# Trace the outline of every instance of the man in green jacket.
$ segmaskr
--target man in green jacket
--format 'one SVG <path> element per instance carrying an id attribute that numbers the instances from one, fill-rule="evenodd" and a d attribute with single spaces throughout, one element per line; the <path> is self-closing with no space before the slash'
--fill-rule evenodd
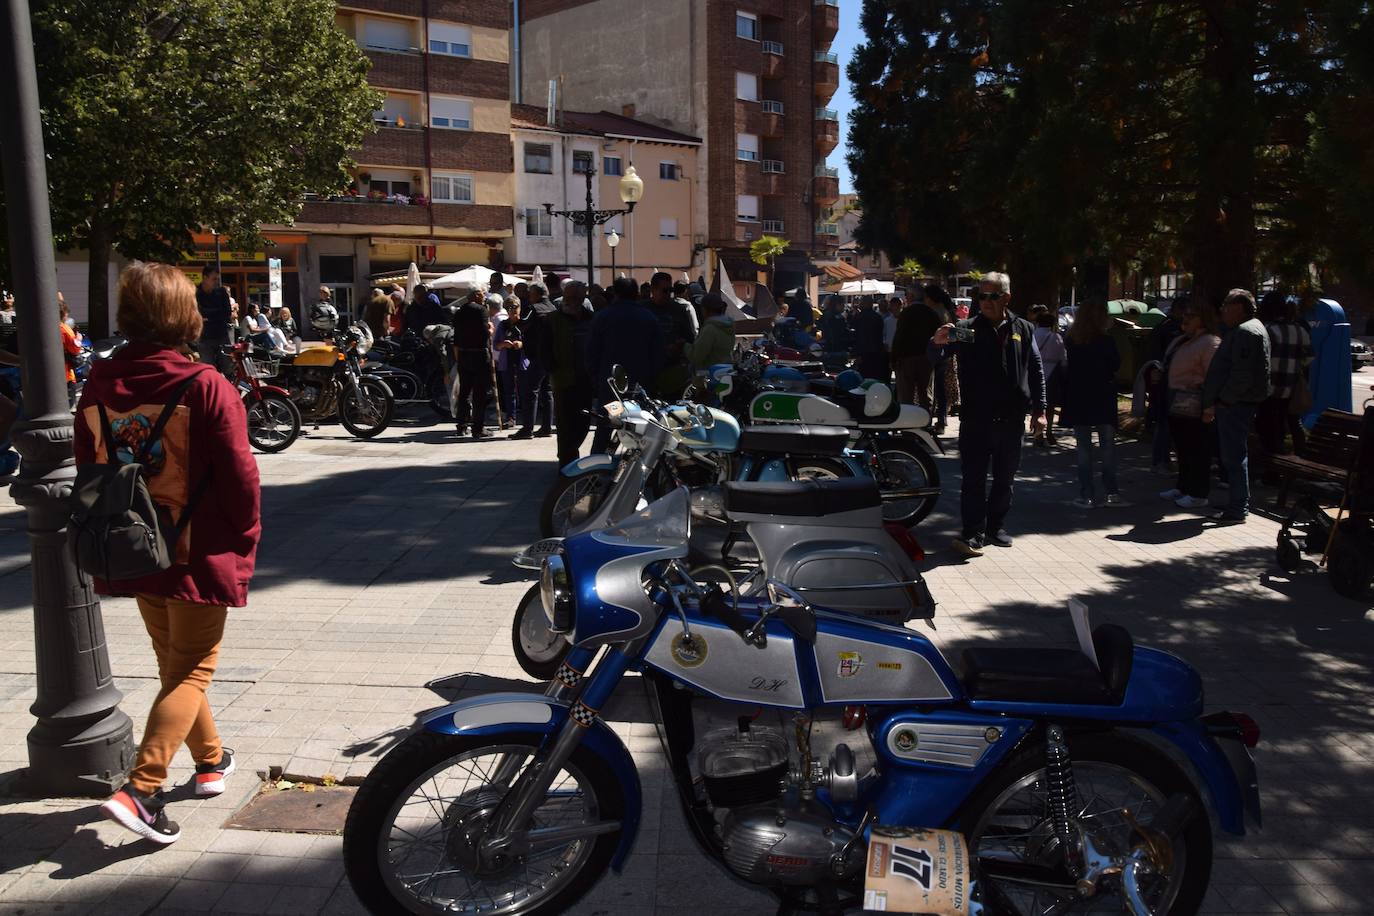
<path id="1" fill-rule="evenodd" d="M 726 313 L 726 303 L 719 294 L 711 293 L 703 298 L 701 303 L 704 317 L 700 332 L 691 349 L 691 357 L 694 368 L 698 371 L 704 371 L 714 365 L 732 362 L 735 344 L 733 321 Z"/>
<path id="2" fill-rule="evenodd" d="M 1228 474 L 1229 502 L 1225 508 L 1212 514 L 1212 518 L 1226 524 L 1244 523 L 1248 514 L 1249 496 L 1247 442 L 1250 428 L 1259 406 L 1270 395 L 1270 340 L 1266 329 L 1256 316 L 1257 310 L 1254 296 L 1245 289 L 1231 289 L 1223 302 L 1221 317 L 1227 330 L 1209 366 L 1202 392 L 1203 422 L 1216 424 L 1222 462 Z"/>

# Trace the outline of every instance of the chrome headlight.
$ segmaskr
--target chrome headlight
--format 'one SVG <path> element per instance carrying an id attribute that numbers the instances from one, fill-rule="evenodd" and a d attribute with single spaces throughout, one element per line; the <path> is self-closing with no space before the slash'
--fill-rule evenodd
<path id="1" fill-rule="evenodd" d="M 573 629 L 575 602 L 573 597 L 571 581 L 567 570 L 564 551 L 560 550 L 542 560 L 540 587 L 542 605 L 551 630 L 556 633 L 567 633 Z"/>

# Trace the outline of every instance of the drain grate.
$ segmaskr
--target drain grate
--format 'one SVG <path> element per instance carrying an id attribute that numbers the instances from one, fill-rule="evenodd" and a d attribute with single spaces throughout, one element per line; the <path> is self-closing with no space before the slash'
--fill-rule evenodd
<path id="1" fill-rule="evenodd" d="M 352 786 L 314 787 L 309 791 L 300 787 L 286 790 L 268 786 L 225 823 L 226 828 L 267 831 L 320 834 L 338 834 L 342 832 L 347 813 L 358 788 Z"/>

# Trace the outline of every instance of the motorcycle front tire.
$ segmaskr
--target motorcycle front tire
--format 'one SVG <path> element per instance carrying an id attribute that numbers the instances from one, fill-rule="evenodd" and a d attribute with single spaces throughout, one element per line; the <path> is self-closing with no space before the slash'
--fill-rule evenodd
<path id="1" fill-rule="evenodd" d="M 451 391 L 442 373 L 437 373 L 432 376 L 427 385 L 427 393 L 430 406 L 437 416 L 444 420 L 452 420 Z"/>
<path id="2" fill-rule="evenodd" d="M 566 517 L 556 519 L 555 514 L 559 509 L 559 503 L 566 493 L 577 485 L 595 488 L 588 496 L 589 504 L 585 515 L 575 520 L 574 524 L 579 523 L 597 509 L 610 491 L 614 472 L 609 469 L 600 469 L 572 477 L 560 474 L 557 480 L 550 488 L 542 504 L 540 514 L 540 525 L 541 537 L 563 537 L 571 526 Z"/>
<path id="3" fill-rule="evenodd" d="M 392 892 L 382 861 L 386 856 L 381 838 L 391 827 L 392 809 L 406 801 L 401 797 L 415 782 L 447 759 L 486 747 L 526 746 L 532 755 L 545 745 L 545 736 L 534 732 L 506 732 L 495 735 L 449 735 L 419 730 L 386 754 L 367 776 L 349 808 L 343 832 L 343 858 L 347 877 L 360 902 L 372 913 L 435 913 L 443 911 L 413 899 L 402 899 Z M 582 862 L 576 875 L 549 897 L 519 910 L 520 916 L 554 916 L 565 911 L 589 891 L 607 870 L 620 840 L 620 830 L 595 837 L 590 855 Z M 568 762 L 587 778 L 583 790 L 593 795 L 599 815 L 606 820 L 624 820 L 626 799 L 610 765 L 583 744 L 574 748 Z"/>
<path id="4" fill-rule="evenodd" d="M 351 403 L 358 395 L 358 391 L 345 391 L 340 395 L 339 412 L 340 422 L 349 433 L 356 437 L 366 439 L 376 437 L 389 426 L 395 410 L 395 398 L 385 383 L 375 378 L 363 377 L 358 380 L 358 387 L 367 389 L 368 396 L 381 404 L 380 418 L 373 424 L 359 423 L 351 414 L 353 407 Z"/>
<path id="5" fill-rule="evenodd" d="M 247 430 L 250 443 L 255 449 L 267 453 L 281 452 L 290 447 L 300 435 L 302 418 L 299 408 L 289 397 L 274 391 L 261 391 L 258 397 L 254 398 L 250 393 L 244 400 L 247 416 Z M 283 415 L 288 416 L 289 432 L 281 441 L 262 437 L 260 430 L 261 424 L 268 421 L 269 417 Z"/>
<path id="6" fill-rule="evenodd" d="M 525 593 L 517 607 L 512 627 L 512 648 L 518 664 L 525 673 L 536 680 L 546 682 L 552 679 L 572 646 L 562 636 L 551 631 L 542 604 L 540 587 L 537 582 Z"/>
<path id="7" fill-rule="evenodd" d="M 918 467 L 923 481 L 899 481 L 894 486 L 903 487 L 913 484 L 923 488 L 938 488 L 940 484 L 939 467 L 931 454 L 918 446 L 896 441 L 882 444 L 879 452 L 884 461 Z M 894 522 L 913 527 L 928 516 L 938 501 L 938 493 L 909 500 L 895 501 L 883 501 L 883 522 Z"/>

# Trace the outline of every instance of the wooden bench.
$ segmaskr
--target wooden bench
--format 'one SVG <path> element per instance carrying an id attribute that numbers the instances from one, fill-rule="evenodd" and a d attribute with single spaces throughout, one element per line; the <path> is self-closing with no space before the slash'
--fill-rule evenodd
<path id="1" fill-rule="evenodd" d="M 1273 457 L 1273 466 L 1283 477 L 1278 503 L 1280 507 L 1285 505 L 1289 489 L 1295 484 L 1310 483 L 1337 494 L 1344 493 L 1351 497 L 1361 497 L 1354 502 L 1365 503 L 1374 484 L 1374 411 L 1359 415 L 1337 410 L 1325 410 L 1319 416 L 1300 454 Z"/>

